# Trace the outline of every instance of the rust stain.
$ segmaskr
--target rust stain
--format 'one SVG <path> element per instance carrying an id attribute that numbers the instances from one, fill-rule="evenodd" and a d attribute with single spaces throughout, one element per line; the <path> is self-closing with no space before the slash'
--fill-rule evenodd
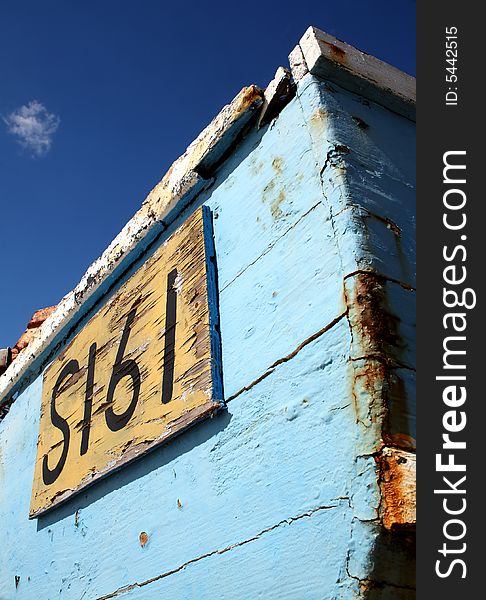
<path id="1" fill-rule="evenodd" d="M 329 47 L 332 59 L 341 64 L 346 64 L 346 52 L 335 44 L 331 42 L 325 41 L 323 39 L 322 43 Z"/>
<path id="2" fill-rule="evenodd" d="M 383 441 L 388 445 L 397 447 L 406 450 L 411 451 L 415 451 L 416 447 L 416 440 L 411 436 L 407 434 L 403 433 L 385 432 L 383 436 Z"/>
<path id="3" fill-rule="evenodd" d="M 376 360 L 369 359 L 359 366 L 353 366 L 353 370 L 351 380 L 351 395 L 356 416 L 357 421 L 361 423 L 366 427 L 370 427 L 374 424 L 385 424 L 387 415 L 387 381 L 389 373 L 389 369 L 381 362 Z"/>
<path id="4" fill-rule="evenodd" d="M 284 168 L 284 160 L 278 156 L 272 160 L 272 168 L 274 169 L 275 173 L 274 177 L 269 181 L 263 190 L 262 198 L 262 202 L 270 205 L 270 211 L 273 219 L 276 220 L 282 217 L 283 213 L 281 205 L 285 200 L 286 197 L 285 192 L 285 187 L 281 178 Z M 277 194 L 277 189 L 279 190 Z"/>
<path id="5" fill-rule="evenodd" d="M 10 397 L 0 405 L 0 421 L 7 415 L 10 409 L 10 408 L 14 401 L 14 398 Z"/>
<path id="6" fill-rule="evenodd" d="M 265 163 L 254 158 L 250 161 L 250 171 L 252 175 L 257 176 L 259 175 L 265 165 Z"/>
<path id="7" fill-rule="evenodd" d="M 319 122 L 324 121 L 328 118 L 328 114 L 326 110 L 321 107 L 317 107 L 313 112 L 310 118 L 311 123 L 312 122 Z"/>
<path id="8" fill-rule="evenodd" d="M 405 449 L 415 448 L 415 440 L 409 435 L 410 429 L 409 401 L 405 383 L 397 369 L 403 365 L 402 355 L 406 345 L 399 332 L 399 318 L 390 310 L 387 300 L 387 282 L 385 278 L 373 272 L 357 272 L 353 277 L 354 284 L 349 292 L 345 291 L 345 300 L 348 307 L 348 318 L 355 341 L 355 357 L 352 370 L 351 389 L 357 420 L 368 427 L 374 424 L 381 426 L 381 436 L 384 443 L 388 441 Z"/>
<path id="9" fill-rule="evenodd" d="M 270 210 L 272 215 L 274 219 L 279 219 L 282 215 L 283 214 L 282 210 L 280 206 L 285 199 L 285 191 L 282 189 L 279 193 L 276 199 L 272 202 Z"/>
<path id="10" fill-rule="evenodd" d="M 182 509 L 182 504 L 180 500 L 181 499 L 177 499 L 177 507 L 180 509 Z"/>
<path id="11" fill-rule="evenodd" d="M 140 545 L 143 549 L 147 543 L 149 539 L 149 538 L 148 534 L 144 531 L 142 531 L 139 536 L 139 539 Z"/>
<path id="12" fill-rule="evenodd" d="M 36 311 L 32 316 L 28 324 L 26 330 L 19 339 L 11 350 L 11 356 L 7 367 L 16 359 L 20 352 L 26 348 L 39 334 L 39 328 L 49 316 L 53 313 L 57 306 L 51 306 Z"/>
<path id="13" fill-rule="evenodd" d="M 382 495 L 381 510 L 381 516 L 384 526 L 388 529 L 392 529 L 415 526 L 416 520 L 416 511 L 415 454 L 398 449 L 386 447 L 375 459 L 378 465 L 379 481 Z"/>
<path id="14" fill-rule="evenodd" d="M 293 82 L 290 72 L 281 67 L 277 71 L 274 79 L 267 87 L 264 93 L 264 103 L 258 125 L 258 129 L 269 123 L 278 116 L 285 107 L 292 99 L 295 95 L 296 87 Z"/>
<path id="15" fill-rule="evenodd" d="M 276 184 L 274 179 L 272 179 L 265 187 L 263 190 L 263 200 L 264 202 L 268 200 L 268 195 L 271 194 L 274 189 Z"/>
<path id="16" fill-rule="evenodd" d="M 282 157 L 277 156 L 273 159 L 271 164 L 272 164 L 273 169 L 279 173 L 283 172 L 283 164 L 284 162 Z"/>

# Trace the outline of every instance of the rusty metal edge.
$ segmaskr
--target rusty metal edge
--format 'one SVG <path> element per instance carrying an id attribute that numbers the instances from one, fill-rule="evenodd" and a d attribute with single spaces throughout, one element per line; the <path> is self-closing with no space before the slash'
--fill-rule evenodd
<path id="1" fill-rule="evenodd" d="M 307 30 L 289 57 L 293 77 L 297 82 L 309 73 L 356 93 L 389 109 L 415 122 L 416 82 L 415 78 L 391 65 L 348 44 L 312 26 Z"/>
<path id="2" fill-rule="evenodd" d="M 381 492 L 380 516 L 385 528 L 392 531 L 407 528 L 413 528 L 416 524 L 416 453 L 392 447 L 384 447 L 376 458 L 379 474 L 379 481 Z"/>
<path id="3" fill-rule="evenodd" d="M 237 137 L 264 102 L 264 92 L 254 85 L 250 85 L 242 90 L 213 120 L 190 145 L 184 154 L 175 161 L 161 180 L 148 195 L 137 212 L 98 259 L 89 267 L 77 286 L 63 298 L 52 315 L 42 324 L 28 347 L 0 377 L 0 407 L 12 401 L 11 397 L 23 376 L 30 370 L 34 370 L 37 362 L 42 362 L 42 355 L 46 349 L 68 325 L 74 326 L 81 307 L 120 266 L 135 248 L 139 247 L 157 225 L 167 225 L 190 203 L 199 192 L 211 185 L 212 180 L 208 177 L 212 166 L 216 166 Z M 297 46 L 289 56 L 294 81 L 308 72 L 325 77 L 346 88 L 364 95 L 371 94 L 371 98 L 408 117 L 413 118 L 415 103 L 408 90 L 415 87 L 415 79 L 393 67 L 311 26 L 307 30 Z M 363 64 L 363 69 L 349 69 L 335 58 L 342 51 Z M 366 68 L 370 66 L 392 76 L 387 85 L 366 75 Z"/>

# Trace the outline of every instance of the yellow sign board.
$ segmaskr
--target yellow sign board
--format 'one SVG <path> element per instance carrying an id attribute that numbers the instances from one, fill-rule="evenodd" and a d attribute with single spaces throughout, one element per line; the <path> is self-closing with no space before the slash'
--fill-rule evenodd
<path id="1" fill-rule="evenodd" d="M 40 425 L 30 512 L 31 519 L 59 504 L 88 485 L 178 434 L 189 426 L 221 407 L 218 336 L 216 332 L 216 297 L 210 212 L 201 207 L 142 265 L 93 317 L 49 366 L 44 373 Z"/>

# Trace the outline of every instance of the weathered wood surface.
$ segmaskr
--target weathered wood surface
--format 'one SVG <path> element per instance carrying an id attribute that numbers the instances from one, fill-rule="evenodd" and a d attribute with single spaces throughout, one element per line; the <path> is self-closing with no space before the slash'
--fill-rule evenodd
<path id="1" fill-rule="evenodd" d="M 314 27 L 309 27 L 299 42 L 301 52 L 295 49 L 290 54 L 289 59 L 294 77 L 297 81 L 308 72 L 312 74 L 339 85 L 346 89 L 378 103 L 410 119 L 415 120 L 415 109 L 416 87 L 415 78 L 384 62 Z"/>
<path id="2" fill-rule="evenodd" d="M 381 512 L 384 526 L 388 529 L 403 527 L 415 526 L 416 522 L 416 454 L 395 448 L 385 447 L 378 458 L 381 473 L 380 482 L 382 493 L 382 499 Z"/>
<path id="3" fill-rule="evenodd" d="M 81 318 L 90 302 L 94 302 L 105 290 L 108 280 L 121 274 L 127 262 L 132 262 L 142 255 L 158 233 L 166 228 L 201 191 L 212 184 L 211 171 L 236 141 L 242 130 L 257 113 L 263 102 L 263 92 L 254 84 L 242 89 L 228 105 L 224 106 L 212 121 L 171 166 L 161 180 L 148 195 L 140 208 L 102 254 L 88 269 L 76 287 L 63 298 L 54 312 L 36 332 L 26 353 L 21 353 L 5 374 L 0 375 L 0 404 L 9 403 L 14 395 L 26 383 L 27 375 L 31 378 L 38 374 L 47 360 L 46 351 L 50 344 L 62 343 L 62 336 Z"/>
<path id="4" fill-rule="evenodd" d="M 200 209 L 158 249 L 99 311 L 47 369 L 44 373 L 40 429 L 30 516 L 34 517 L 58 504 L 89 484 L 180 432 L 194 422 L 214 412 L 220 405 L 221 398 L 216 398 L 212 370 L 214 360 L 208 296 L 208 251 L 206 243 L 209 213 Z"/>

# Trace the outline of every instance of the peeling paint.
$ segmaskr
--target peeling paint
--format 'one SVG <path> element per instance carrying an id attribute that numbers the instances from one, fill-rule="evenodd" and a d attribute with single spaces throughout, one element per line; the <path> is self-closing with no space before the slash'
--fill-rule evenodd
<path id="1" fill-rule="evenodd" d="M 211 288 L 210 258 L 212 251 L 206 240 L 212 236 L 209 212 L 199 209 L 130 278 L 110 300 L 95 315 L 44 372 L 40 428 L 30 516 L 37 516 L 126 462 L 142 455 L 158 443 L 166 442 L 174 435 L 221 407 L 219 368 L 212 328 L 215 317 L 211 315 Z M 165 308 L 171 291 L 170 275 L 176 272 L 181 275 L 179 285 L 184 281 L 174 305 L 174 324 L 168 324 Z M 165 398 L 168 332 L 173 331 L 172 366 L 170 370 L 169 397 Z M 111 400 L 98 392 L 111 387 L 117 363 L 124 365 L 126 375 L 119 378 Z M 61 415 L 68 428 L 67 433 L 54 421 L 52 408 L 54 396 L 57 415 Z M 116 424 L 109 429 L 108 411 L 112 411 Z M 75 372 L 66 377 L 66 366 L 76 364 Z M 88 420 L 85 413 L 88 395 L 90 400 Z M 49 474 L 54 473 L 53 480 L 46 480 L 46 464 Z"/>
<path id="2" fill-rule="evenodd" d="M 133 222 L 121 246 L 105 257 L 108 262 L 89 272 L 77 297 L 79 314 L 70 313 L 52 344 L 43 356 L 29 358 L 28 378 L 42 371 L 42 360 L 55 360 L 65 349 L 67 333 L 75 337 L 77 317 L 88 321 L 108 293 L 111 299 L 137 269 L 165 243 L 165 229 L 205 204 L 215 213 L 214 242 L 220 293 L 212 302 L 219 303 L 224 385 L 228 409 L 100 480 L 34 522 L 27 519 L 43 377 L 30 381 L 17 371 L 19 395 L 0 425 L 1 457 L 0 532 L 10 551 L 0 570 L 0 584 L 8 597 L 15 595 L 14 574 L 22 575 L 19 589 L 26 598 L 45 598 L 57 593 L 67 598 L 164 597 L 233 598 L 244 597 L 347 598 L 413 598 L 413 530 L 408 503 L 412 487 L 403 471 L 412 461 L 414 342 L 410 300 L 414 297 L 412 231 L 413 216 L 412 121 L 308 72 L 297 83 L 296 94 L 266 127 L 257 128 L 263 92 L 250 89 L 230 108 L 173 168 L 143 207 L 143 220 Z M 188 365 L 181 374 L 189 383 L 180 400 L 186 406 L 201 371 Z M 107 384 L 101 382 L 93 388 L 98 416 L 106 409 Z M 184 340 L 184 351 L 202 356 L 198 329 Z M 150 334 L 128 348 L 131 357 L 149 351 Z M 135 457 L 138 445 L 130 438 L 121 445 L 123 453 Z M 142 300 L 138 326 L 146 319 L 153 295 Z M 116 340 L 99 346 L 105 360 L 116 348 Z M 66 395 L 86 377 L 87 371 L 64 387 Z M 117 302 L 114 321 L 123 323 L 123 302 Z M 160 425 L 160 415 L 146 413 L 152 427 Z M 79 436 L 85 428 L 78 414 L 73 428 Z M 301 50 L 294 68 L 308 67 Z M 351 69 L 356 55 L 343 45 Z M 183 295 L 187 277 L 174 286 Z M 52 452 L 60 452 L 59 439 L 52 439 Z M 190 302 L 203 302 L 195 289 Z M 142 376 L 151 377 L 146 364 Z M 169 428 L 186 426 L 182 420 Z"/>
<path id="3" fill-rule="evenodd" d="M 335 61 L 343 65 L 347 64 L 346 63 L 346 51 L 338 46 L 334 43 L 326 41 L 321 42 L 329 48 L 331 56 Z"/>
<path id="4" fill-rule="evenodd" d="M 261 531 L 251 538 L 238 542 L 232 544 L 221 549 L 213 550 L 195 558 L 189 560 L 183 564 L 176 567 L 167 572 L 158 575 L 142 582 L 137 582 L 122 587 L 110 593 L 96 599 L 97 600 L 108 600 L 119 596 L 138 588 L 153 584 L 158 581 L 176 573 L 199 561 L 207 559 L 215 555 L 221 555 L 240 547 L 255 541 L 262 536 L 282 526 L 289 525 L 301 519 L 308 518 L 318 511 L 333 509 L 336 506 L 320 506 L 315 508 L 300 515 L 286 519 Z"/>
<path id="5" fill-rule="evenodd" d="M 385 281 L 380 275 L 372 272 L 361 272 L 346 280 L 349 315 L 349 319 L 353 330 L 359 339 L 359 355 L 379 358 L 386 364 L 396 361 L 401 364 L 401 354 L 404 343 L 397 328 L 401 318 L 392 313 L 388 305 Z"/>
<path id="6" fill-rule="evenodd" d="M 88 269 L 75 289 L 64 297 L 54 311 L 38 329 L 29 344 L 29 352 L 18 357 L 5 374 L 0 376 L 0 402 L 9 401 L 13 391 L 23 376 L 26 380 L 27 373 L 34 368 L 40 368 L 45 350 L 56 337 L 79 313 L 81 308 L 109 276 L 113 274 L 128 254 L 138 248 L 143 247 L 143 240 L 157 224 L 168 224 L 194 198 L 195 194 L 212 182 L 198 174 L 198 170 L 206 174 L 216 165 L 229 150 L 243 128 L 263 103 L 263 92 L 256 86 L 252 85 L 243 89 L 230 104 L 223 108 L 219 114 L 187 149 L 183 155 L 175 161 L 161 181 L 149 194 L 142 204 L 141 208 L 127 224 L 100 257 Z"/>
<path id="7" fill-rule="evenodd" d="M 385 447 L 376 458 L 378 465 L 380 477 L 379 481 L 382 493 L 381 517 L 384 525 L 387 529 L 393 529 L 399 527 L 410 527 L 416 525 L 416 458 L 414 453 L 409 452 L 395 448 Z"/>
<path id="8" fill-rule="evenodd" d="M 259 128 L 269 123 L 279 115 L 279 114 L 292 99 L 295 95 L 295 87 L 290 73 L 287 68 L 279 67 L 277 70 L 273 80 L 269 84 L 265 90 L 264 95 L 264 100 L 258 124 Z"/>
<path id="9" fill-rule="evenodd" d="M 362 118 L 358 116 L 353 116 L 352 118 L 361 130 L 366 131 L 369 129 L 369 124 Z"/>

